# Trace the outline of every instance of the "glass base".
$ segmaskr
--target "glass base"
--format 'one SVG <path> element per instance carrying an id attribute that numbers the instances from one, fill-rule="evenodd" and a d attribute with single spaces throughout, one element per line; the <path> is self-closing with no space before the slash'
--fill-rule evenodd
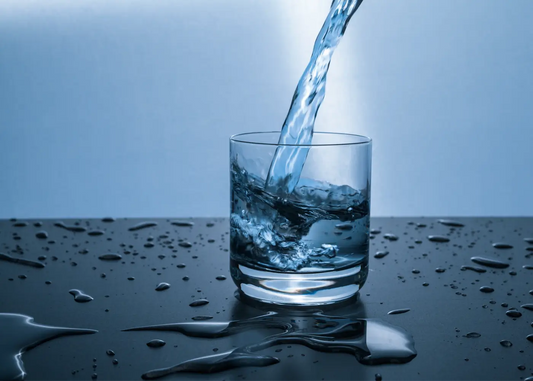
<path id="1" fill-rule="evenodd" d="M 314 306 L 336 304 L 354 297 L 365 282 L 367 274 L 367 264 L 365 263 L 341 270 L 316 273 L 282 273 L 265 270 L 259 270 L 248 267 L 231 260 L 230 266 L 232 278 L 242 294 L 247 297 L 260 302 L 279 305 L 302 306 Z"/>

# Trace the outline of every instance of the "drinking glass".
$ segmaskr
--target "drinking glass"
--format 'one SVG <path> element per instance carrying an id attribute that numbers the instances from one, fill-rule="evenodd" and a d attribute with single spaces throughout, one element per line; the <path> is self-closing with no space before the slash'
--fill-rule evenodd
<path id="1" fill-rule="evenodd" d="M 230 269 L 231 275 L 241 294 L 259 302 L 297 306 L 327 305 L 344 301 L 355 296 L 367 279 L 368 268 L 371 167 L 371 138 L 347 133 L 314 132 L 312 145 L 288 145 L 278 144 L 280 132 L 255 132 L 234 135 L 230 139 L 230 176 L 231 198 L 230 235 Z M 301 173 L 293 166 L 287 164 L 285 176 L 299 176 L 294 190 L 283 192 L 268 174 L 276 151 L 281 149 L 295 153 L 299 151 L 307 154 Z"/>

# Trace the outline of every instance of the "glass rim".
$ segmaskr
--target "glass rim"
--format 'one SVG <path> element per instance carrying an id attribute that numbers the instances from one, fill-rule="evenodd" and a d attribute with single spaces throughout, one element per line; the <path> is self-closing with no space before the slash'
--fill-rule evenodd
<path id="1" fill-rule="evenodd" d="M 363 135 L 341 132 L 316 131 L 312 134 L 334 135 L 360 138 L 363 140 L 354 142 L 326 143 L 296 144 L 274 143 L 263 142 L 240 139 L 243 137 L 251 135 L 258 135 L 275 134 L 280 135 L 281 131 L 258 131 L 256 132 L 248 132 L 235 134 L 230 136 L 230 142 L 264 146 L 270 146 L 303 147 L 316 147 L 339 146 L 362 145 L 367 145 L 372 143 L 372 139 Z"/>

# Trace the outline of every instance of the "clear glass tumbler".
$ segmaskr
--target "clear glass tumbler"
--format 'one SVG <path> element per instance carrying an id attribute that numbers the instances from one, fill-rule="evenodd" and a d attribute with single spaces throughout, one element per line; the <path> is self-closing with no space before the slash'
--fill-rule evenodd
<path id="1" fill-rule="evenodd" d="M 248 297 L 261 302 L 285 305 L 323 305 L 336 303 L 354 297 L 366 281 L 368 270 L 371 164 L 371 139 L 363 136 L 343 133 L 314 132 L 312 145 L 278 145 L 280 132 L 258 132 L 233 135 L 230 140 L 231 215 L 230 264 L 231 275 L 241 293 Z M 292 191 L 283 193 L 275 191 L 267 177 L 275 154 L 278 149 L 306 151 L 307 156 L 296 186 Z"/>

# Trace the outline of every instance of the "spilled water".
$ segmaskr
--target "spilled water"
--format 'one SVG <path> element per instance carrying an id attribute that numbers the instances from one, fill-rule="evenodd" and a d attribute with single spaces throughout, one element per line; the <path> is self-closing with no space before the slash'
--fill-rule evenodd
<path id="1" fill-rule="evenodd" d="M 98 331 L 88 329 L 66 328 L 41 325 L 34 323 L 32 317 L 19 314 L 4 313 L 0 313 L 0 380 L 7 380 L 24 379 L 26 374 L 22 360 L 22 355 L 27 351 L 47 341 L 61 336 L 91 334 L 95 333 Z"/>
<path id="2" fill-rule="evenodd" d="M 379 320 L 350 317 L 328 316 L 321 313 L 310 314 L 306 319 L 297 319 L 293 316 L 285 316 L 273 311 L 267 314 L 247 319 L 222 322 L 187 322 L 131 328 L 124 331 L 175 331 L 191 337 L 210 338 L 218 338 L 233 335 L 241 332 L 267 328 L 283 331 L 268 337 L 258 343 L 242 346 L 226 352 L 192 359 L 167 368 L 152 370 L 142 375 L 142 379 L 155 379 L 174 373 L 214 373 L 230 369 L 247 366 L 267 366 L 279 363 L 279 358 L 257 354 L 256 352 L 274 346 L 288 344 L 299 344 L 320 352 L 345 353 L 351 354 L 361 363 L 367 365 L 402 363 L 410 362 L 417 355 L 412 337 L 402 329 Z"/>

